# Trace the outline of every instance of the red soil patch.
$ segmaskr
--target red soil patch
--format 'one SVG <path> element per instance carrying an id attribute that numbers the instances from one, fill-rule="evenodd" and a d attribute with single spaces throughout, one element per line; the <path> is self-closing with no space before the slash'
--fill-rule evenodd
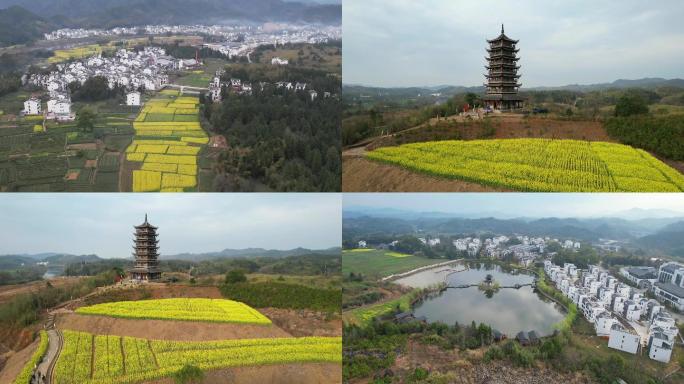
<path id="1" fill-rule="evenodd" d="M 226 383 L 239 384 L 265 383 L 278 384 L 311 384 L 328 383 L 333 384 L 342 382 L 342 373 L 341 364 L 327 363 L 310 363 L 306 364 L 292 364 L 270 365 L 254 367 L 244 367 L 207 371 L 202 382 L 204 384 L 222 384 Z M 172 384 L 175 382 L 170 378 L 150 382 L 156 384 Z"/>
<path id="2" fill-rule="evenodd" d="M 185 341 L 200 341 L 259 338 L 290 337 L 289 334 L 275 325 L 268 326 L 182 321 L 125 319 L 113 318 L 104 316 L 84 315 L 73 313 L 66 313 L 57 315 L 56 328 L 82 331 L 100 335 L 110 335 L 127 336 L 150 339 Z"/>
<path id="3" fill-rule="evenodd" d="M 473 192 L 491 192 L 496 191 L 501 192 L 505 190 L 453 179 L 439 178 L 407 170 L 400 167 L 370 161 L 360 157 L 343 157 L 342 188 L 343 192 Z"/>

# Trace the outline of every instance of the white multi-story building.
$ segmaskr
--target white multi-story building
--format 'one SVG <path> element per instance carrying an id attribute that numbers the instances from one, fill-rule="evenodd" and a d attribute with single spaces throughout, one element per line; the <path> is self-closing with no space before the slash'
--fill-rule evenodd
<path id="1" fill-rule="evenodd" d="M 358 248 L 367 248 L 367 242 L 363 240 L 362 240 L 358 242 Z"/>
<path id="2" fill-rule="evenodd" d="M 640 288 L 649 287 L 657 281 L 657 270 L 652 267 L 626 267 L 620 269 L 620 274 Z"/>
<path id="3" fill-rule="evenodd" d="M 23 111 L 25 115 L 41 115 L 42 113 L 42 105 L 41 100 L 33 97 L 28 100 L 24 102 L 24 111 Z"/>
<path id="4" fill-rule="evenodd" d="M 617 321 L 611 314 L 607 312 L 603 312 L 598 315 L 594 324 L 597 336 L 604 337 L 609 337 L 613 324 L 617 323 Z"/>
<path id="5" fill-rule="evenodd" d="M 640 337 L 638 334 L 628 331 L 618 323 L 615 323 L 611 328 L 609 335 L 608 347 L 633 354 L 637 353 L 640 343 Z"/>
<path id="6" fill-rule="evenodd" d="M 684 264 L 672 262 L 664 263 L 659 269 L 658 276 L 658 281 L 654 283 L 653 292 L 658 299 L 676 308 L 680 311 L 684 311 Z"/>
<path id="7" fill-rule="evenodd" d="M 135 91 L 133 92 L 129 92 L 126 99 L 127 101 L 127 105 L 130 106 L 140 106 L 141 104 L 141 96 L 140 92 Z"/>
<path id="8" fill-rule="evenodd" d="M 667 363 L 669 362 L 671 357 L 673 346 L 672 342 L 668 338 L 667 336 L 660 332 L 655 332 L 650 335 L 648 344 L 649 356 L 651 359 L 662 362 Z"/>

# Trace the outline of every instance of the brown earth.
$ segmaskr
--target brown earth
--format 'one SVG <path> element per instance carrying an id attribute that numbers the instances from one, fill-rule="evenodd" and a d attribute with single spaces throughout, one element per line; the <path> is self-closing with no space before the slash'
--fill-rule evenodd
<path id="1" fill-rule="evenodd" d="M 82 331 L 100 335 L 111 335 L 128 336 L 148 339 L 186 341 L 206 341 L 232 339 L 287 337 L 292 336 L 276 325 L 268 326 L 231 324 L 165 320 L 154 320 L 122 319 L 103 316 L 83 315 L 72 313 L 64 313 L 57 316 L 56 328 Z"/>
<path id="2" fill-rule="evenodd" d="M 343 157 L 342 188 L 343 192 L 504 192 L 508 190 L 490 187 L 464 181 L 452 179 L 439 178 L 411 171 L 395 166 L 373 162 L 360 157 Z"/>
<path id="3" fill-rule="evenodd" d="M 341 375 L 341 365 L 332 363 L 309 363 L 307 364 L 288 364 L 253 367 L 244 367 L 216 370 L 205 372 L 205 378 L 200 382 L 203 384 L 222 384 L 226 383 L 237 384 L 267 383 L 278 384 L 333 384 L 342 382 Z M 150 382 L 156 384 L 172 384 L 175 382 L 170 378 Z"/>
<path id="4" fill-rule="evenodd" d="M 390 370 L 395 379 L 399 377 L 405 378 L 413 372 L 416 367 L 421 367 L 433 373 L 438 372 L 448 379 L 448 383 L 461 384 L 489 383 L 494 384 L 545 384 L 550 383 L 583 384 L 595 383 L 589 377 L 580 373 L 560 373 L 542 364 L 529 368 L 516 367 L 507 362 L 501 361 L 481 362 L 484 349 L 460 351 L 456 350 L 445 351 L 435 345 L 425 345 L 416 340 L 412 339 L 408 341 L 406 350 L 399 355 Z"/>
<path id="5" fill-rule="evenodd" d="M 574 120 L 559 120 L 550 118 L 532 117 L 524 117 L 518 114 L 503 114 L 495 116 L 490 116 L 483 120 L 465 121 L 459 116 L 453 116 L 439 121 L 433 120 L 430 126 L 424 125 L 379 138 L 365 147 L 370 150 L 385 146 L 392 146 L 416 142 L 447 140 L 502 139 L 525 138 L 570 139 L 579 140 L 615 142 L 608 135 L 600 121 Z M 488 128 L 494 130 L 488 133 Z"/>
<path id="6" fill-rule="evenodd" d="M 0 286 L 0 304 L 1 304 L 9 300 L 13 297 L 20 294 L 34 292 L 46 286 L 46 280 L 41 280 L 23 284 Z M 61 287 L 75 283 L 79 281 L 82 277 L 59 277 L 48 280 L 55 287 Z"/>
<path id="7" fill-rule="evenodd" d="M 295 337 L 316 336 L 338 337 L 342 335 L 342 322 L 340 318 L 328 319 L 325 313 L 308 310 L 298 310 L 274 308 L 259 308 L 258 310 L 272 321 L 277 326 Z"/>
<path id="8" fill-rule="evenodd" d="M 32 355 L 37 348 L 39 343 L 39 337 L 36 340 L 23 349 L 17 352 L 10 351 L 0 355 L 0 383 L 12 383 L 16 376 L 20 373 L 24 366 L 30 359 Z"/>

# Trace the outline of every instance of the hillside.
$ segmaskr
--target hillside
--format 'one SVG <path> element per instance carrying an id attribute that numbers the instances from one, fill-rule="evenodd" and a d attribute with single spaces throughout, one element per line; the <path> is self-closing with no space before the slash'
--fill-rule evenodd
<path id="1" fill-rule="evenodd" d="M 118 26 L 133 26 L 149 24 L 218 23 L 239 20 L 259 22 L 270 21 L 299 21 L 329 23 L 339 23 L 341 19 L 341 6 L 333 4 L 306 4 L 276 0 L 235 0 L 231 1 L 213 0 L 101 0 L 97 1 L 85 0 L 38 0 L 28 3 L 22 0 L 0 0 L 0 8 L 16 5 L 21 5 L 43 17 L 63 21 L 70 27 L 107 28 Z"/>
<path id="2" fill-rule="evenodd" d="M 637 243 L 640 247 L 655 249 L 670 255 L 678 257 L 684 257 L 684 245 L 682 245 L 682 239 L 684 239 L 684 220 L 671 224 L 658 231 L 657 233 L 642 237 L 638 239 Z"/>
<path id="3" fill-rule="evenodd" d="M 6 9 L 0 9 L 0 47 L 5 46 L 9 46 L 28 43 L 41 38 L 43 34 L 54 29 L 55 25 L 51 23 L 20 6 L 12 6 Z"/>
<path id="4" fill-rule="evenodd" d="M 290 250 L 269 250 L 261 248 L 249 248 L 245 249 L 226 249 L 217 252 L 195 253 L 184 253 L 172 255 L 164 255 L 164 258 L 171 260 L 182 260 L 199 261 L 216 259 L 229 258 L 259 257 L 272 258 L 284 258 L 294 256 L 299 256 L 313 254 L 338 254 L 341 252 L 339 248 L 332 248 L 324 250 L 313 250 L 302 248 L 297 248 Z"/>

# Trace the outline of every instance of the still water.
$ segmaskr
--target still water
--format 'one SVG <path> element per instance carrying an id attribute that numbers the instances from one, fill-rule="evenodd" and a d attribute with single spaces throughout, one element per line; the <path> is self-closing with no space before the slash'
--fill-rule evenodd
<path id="1" fill-rule="evenodd" d="M 529 285 L 520 289 L 502 288 L 490 297 L 476 287 L 449 289 L 438 296 L 426 299 L 414 308 L 415 316 L 425 316 L 429 322 L 439 321 L 448 324 L 469 324 L 473 321 L 487 324 L 513 338 L 518 332 L 534 330 L 541 336 L 553 333 L 553 325 L 563 319 L 564 315 L 556 304 L 537 295 Z M 450 270 L 440 268 L 424 271 L 396 281 L 399 284 L 415 287 L 423 287 L 443 282 L 446 276 L 448 285 L 453 286 L 471 284 L 480 284 L 489 273 L 502 286 L 533 283 L 533 275 L 504 272 L 499 266 L 476 264 L 465 270 L 461 264 L 453 267 L 464 271 L 449 274 Z"/>

